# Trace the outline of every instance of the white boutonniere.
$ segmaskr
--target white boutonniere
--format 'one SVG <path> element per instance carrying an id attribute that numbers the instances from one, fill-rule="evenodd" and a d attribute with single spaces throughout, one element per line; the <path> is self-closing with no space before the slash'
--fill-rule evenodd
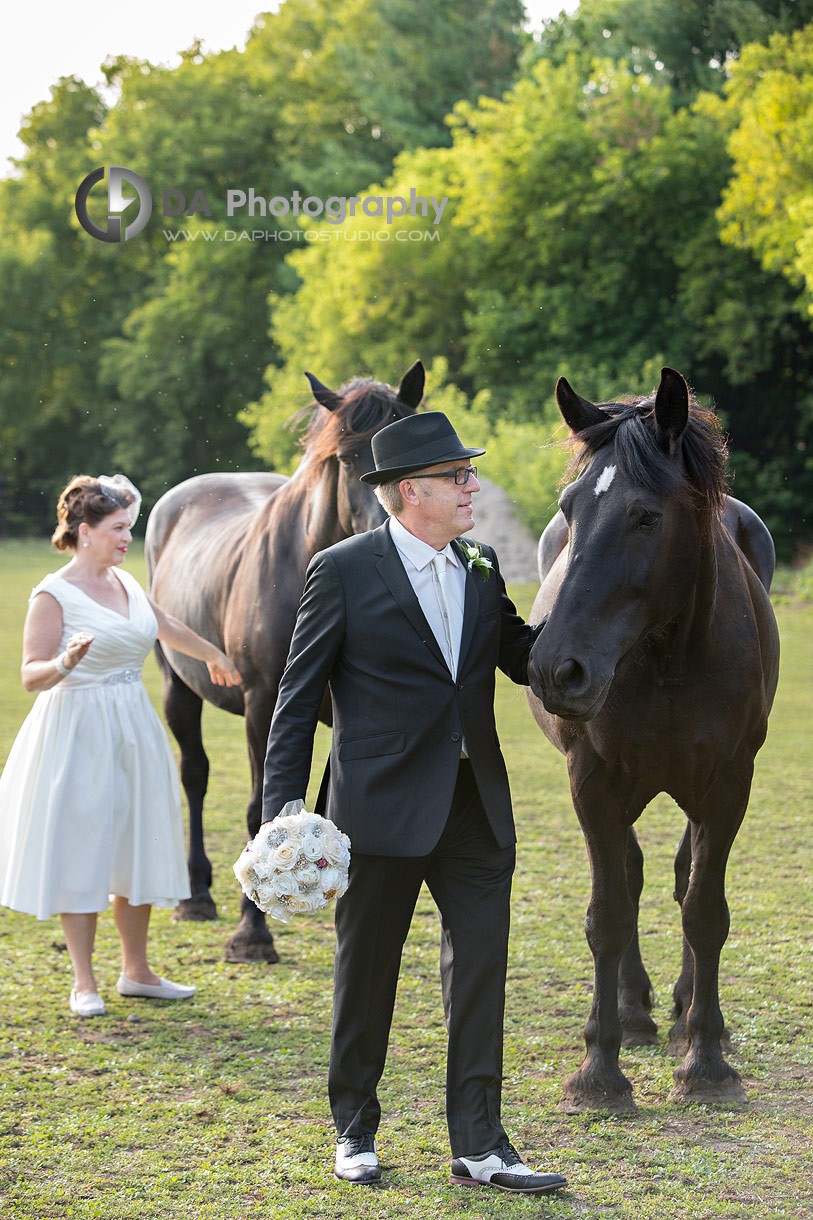
<path id="1" fill-rule="evenodd" d="M 477 571 L 482 577 L 484 581 L 488 580 L 489 574 L 493 567 L 492 562 L 483 555 L 480 545 L 476 543 L 460 542 L 467 560 L 467 566 L 469 571 Z"/>

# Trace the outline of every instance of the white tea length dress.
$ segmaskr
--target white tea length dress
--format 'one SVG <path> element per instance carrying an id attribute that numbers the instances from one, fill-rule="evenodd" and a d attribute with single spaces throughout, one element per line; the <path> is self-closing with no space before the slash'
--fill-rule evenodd
<path id="1" fill-rule="evenodd" d="M 39 693 L 14 742 L 0 780 L 0 904 L 45 919 L 55 914 L 103 911 L 111 895 L 122 895 L 132 904 L 173 905 L 190 894 L 185 860 L 181 798 L 175 762 L 166 734 L 141 679 L 141 667 L 154 644 L 159 625 L 145 592 L 127 571 L 115 572 L 129 598 L 129 619 L 104 606 L 56 572 L 46 577 L 30 594 L 50 593 L 62 606 L 64 628 L 60 649 L 76 631 L 92 631 L 94 640 L 82 661 L 53 688 Z"/>

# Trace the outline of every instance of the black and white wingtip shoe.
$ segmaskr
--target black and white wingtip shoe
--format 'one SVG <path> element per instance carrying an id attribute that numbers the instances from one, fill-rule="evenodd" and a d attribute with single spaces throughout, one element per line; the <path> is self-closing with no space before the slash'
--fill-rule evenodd
<path id="1" fill-rule="evenodd" d="M 449 1183 L 459 1185 L 478 1185 L 491 1186 L 507 1192 L 528 1194 L 547 1193 L 560 1189 L 568 1184 L 566 1178 L 556 1173 L 539 1173 L 525 1166 L 513 1146 L 506 1140 L 494 1150 L 474 1157 L 458 1157 L 453 1160 Z"/>
<path id="2" fill-rule="evenodd" d="M 360 1136 L 338 1138 L 336 1150 L 335 1175 L 338 1179 L 356 1184 L 370 1184 L 377 1181 L 382 1177 L 375 1149 L 374 1137 L 367 1132 Z"/>

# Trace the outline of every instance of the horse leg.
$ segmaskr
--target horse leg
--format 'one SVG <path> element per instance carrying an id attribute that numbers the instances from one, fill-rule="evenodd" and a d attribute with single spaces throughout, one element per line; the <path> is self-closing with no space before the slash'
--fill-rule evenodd
<path id="1" fill-rule="evenodd" d="M 657 1026 L 649 1014 L 653 1005 L 653 993 L 651 981 L 641 959 L 638 926 L 638 917 L 640 896 L 643 888 L 643 854 L 633 828 L 627 831 L 626 872 L 629 895 L 633 905 L 635 926 L 632 939 L 620 962 L 618 984 L 619 988 L 618 1011 L 623 1033 L 622 1046 L 652 1045 L 657 1043 Z"/>
<path id="2" fill-rule="evenodd" d="M 673 1008 L 672 1017 L 674 1021 L 669 1034 L 668 1053 L 672 1056 L 682 1058 L 687 1054 L 689 1047 L 689 1036 L 687 1026 L 687 1014 L 692 1001 L 694 974 L 694 959 L 690 946 L 683 936 L 681 970 L 673 991 Z M 674 896 L 681 908 L 688 889 L 692 863 L 692 824 L 689 821 L 679 844 L 674 865 L 676 882 Z M 724 1028 L 720 1038 L 721 1050 L 728 1053 L 731 1049 L 728 1031 Z"/>
<path id="3" fill-rule="evenodd" d="M 587 1053 L 579 1069 L 566 1080 L 560 1107 L 568 1114 L 590 1109 L 605 1109 L 618 1113 L 635 1113 L 631 1084 L 619 1070 L 618 1057 L 622 1036 L 622 1027 L 618 1011 L 618 985 L 619 965 L 632 940 L 635 928 L 635 915 L 627 884 L 625 865 L 628 828 L 608 810 L 605 799 L 591 801 L 592 817 L 588 813 L 583 789 L 574 799 L 585 836 L 592 871 L 592 892 L 585 922 L 586 935 L 594 958 L 594 994 L 591 1012 L 584 1030 Z M 606 787 L 606 777 L 593 775 L 596 791 Z"/>
<path id="4" fill-rule="evenodd" d="M 256 691 L 246 693 L 245 708 L 245 720 L 252 781 L 252 792 L 247 811 L 247 827 L 250 840 L 258 832 L 261 822 L 263 773 L 267 742 L 274 701 Z M 230 962 L 244 962 L 263 961 L 273 965 L 280 960 L 272 935 L 268 928 L 265 914 L 244 894 L 241 899 L 241 917 L 237 928 L 225 945 L 224 960 Z"/>
<path id="5" fill-rule="evenodd" d="M 673 1025 L 670 1029 L 668 1051 L 670 1055 L 684 1057 L 688 1050 L 689 1040 L 687 1025 L 687 1015 L 692 999 L 694 974 L 694 959 L 688 943 L 684 935 L 683 940 L 681 970 L 673 990 Z M 688 889 L 692 862 L 692 824 L 688 821 L 678 847 L 674 863 L 675 879 L 674 897 L 681 909 Z"/>
<path id="6" fill-rule="evenodd" d="M 691 1002 L 686 1015 L 689 1048 L 685 1058 L 674 1074 L 675 1084 L 670 1100 L 699 1102 L 744 1101 L 745 1097 L 739 1075 L 724 1059 L 720 1044 L 724 1026 L 719 1000 L 719 957 L 729 931 L 729 911 L 725 896 L 725 873 L 730 850 L 746 809 L 750 782 L 750 773 L 744 778 L 730 775 L 718 783 L 701 811 L 694 812 L 693 820 L 691 876 L 682 906 L 683 930 L 693 956 L 694 976 Z"/>
<path id="7" fill-rule="evenodd" d="M 189 810 L 189 846 L 188 863 L 191 897 L 180 901 L 176 910 L 176 917 L 183 920 L 212 920 L 217 918 L 217 910 L 210 893 L 212 881 L 212 867 L 205 851 L 203 833 L 203 803 L 208 784 L 209 762 L 203 744 L 201 729 L 202 701 L 171 668 L 162 654 L 160 660 L 163 677 L 163 704 L 166 720 L 179 745 L 181 754 L 180 772 Z"/>

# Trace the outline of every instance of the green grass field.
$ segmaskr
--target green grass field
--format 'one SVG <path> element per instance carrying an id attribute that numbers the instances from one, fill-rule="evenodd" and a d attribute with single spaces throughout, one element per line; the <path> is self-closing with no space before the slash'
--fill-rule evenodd
<path id="1" fill-rule="evenodd" d="M 438 936 L 434 909 L 422 899 L 405 954 L 388 1066 L 380 1091 L 384 1114 L 378 1147 L 386 1173 L 378 1188 L 342 1186 L 331 1176 L 333 1140 L 325 1089 L 331 1003 L 332 925 L 325 913 L 273 928 L 282 960 L 277 966 L 223 964 L 222 946 L 237 920 L 239 893 L 230 868 L 244 844 L 248 768 L 240 720 L 207 709 L 204 728 L 212 766 L 207 812 L 207 844 L 214 866 L 218 922 L 182 925 L 164 911 L 153 915 L 153 964 L 163 973 L 199 987 L 191 1003 L 153 1005 L 116 996 L 117 941 L 109 911 L 99 919 L 98 974 L 109 1013 L 86 1023 L 69 1014 L 70 970 L 58 920 L 42 921 L 0 910 L 0 1215 L 18 1220 L 64 1217 L 110 1220 L 295 1220 L 299 1217 L 482 1219 L 492 1217 L 669 1220 L 809 1218 L 813 1212 L 811 1015 L 811 776 L 807 747 L 813 638 L 810 580 L 783 574 L 776 587 L 784 663 L 768 740 L 759 757 L 749 811 L 727 871 L 732 930 L 721 961 L 721 999 L 749 1100 L 746 1108 L 678 1107 L 667 1101 L 674 1064 L 666 1054 L 671 992 L 680 961 L 680 916 L 672 897 L 672 859 L 683 817 L 669 799 L 660 797 L 637 825 L 647 861 L 641 912 L 642 949 L 657 992 L 658 1046 L 622 1051 L 622 1068 L 633 1082 L 639 1111 L 636 1117 L 564 1116 L 557 1108 L 563 1078 L 581 1060 L 593 971 L 581 924 L 590 888 L 585 852 L 569 797 L 563 761 L 536 730 L 520 689 L 500 681 L 497 716 L 515 797 L 519 842 L 508 993 L 503 1116 L 511 1136 L 530 1162 L 563 1171 L 571 1186 L 553 1198 L 524 1199 L 448 1186 L 448 1151 L 443 1109 L 445 1035 L 437 970 Z M 0 544 L 0 762 L 32 701 L 19 684 L 20 636 L 28 592 L 42 574 L 61 565 L 46 543 Z M 147 682 L 158 706 L 158 669 L 149 661 Z M 519 607 L 527 612 L 534 589 L 514 589 Z M 127 566 L 143 580 L 143 560 L 133 553 Z"/>

